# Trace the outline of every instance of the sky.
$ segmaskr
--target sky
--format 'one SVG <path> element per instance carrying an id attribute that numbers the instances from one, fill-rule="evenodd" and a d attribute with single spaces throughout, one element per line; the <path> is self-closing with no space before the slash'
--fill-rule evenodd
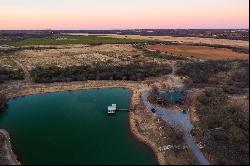
<path id="1" fill-rule="evenodd" d="M 237 29 L 242 28 L 249 28 L 249 0 L 0 0 L 0 30 L 7 29 L 193 29 L 207 29 L 212 28 L 216 29 L 233 28 Z"/>

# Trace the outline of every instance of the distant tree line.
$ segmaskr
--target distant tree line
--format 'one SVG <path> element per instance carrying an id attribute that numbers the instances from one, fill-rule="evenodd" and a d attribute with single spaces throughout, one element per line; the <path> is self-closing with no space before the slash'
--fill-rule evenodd
<path id="1" fill-rule="evenodd" d="M 14 42 L 30 38 L 39 38 L 51 36 L 52 34 L 50 30 L 31 30 L 27 31 L 19 30 L 3 30 L 5 31 L 0 31 L 0 45 L 3 44 L 13 44 Z M 52 33 L 55 34 L 55 33 L 56 32 Z"/>
<path id="2" fill-rule="evenodd" d="M 115 66 L 111 64 L 103 64 L 97 63 L 94 65 L 89 65 L 73 66 L 62 68 L 56 66 L 38 67 L 34 68 L 31 72 L 31 76 L 34 82 L 44 83 L 59 82 L 83 81 L 90 80 L 124 80 L 139 81 L 143 80 L 148 77 L 155 77 L 171 73 L 171 67 L 166 64 L 159 64 L 151 62 L 145 63 L 136 63 L 124 65 Z"/>

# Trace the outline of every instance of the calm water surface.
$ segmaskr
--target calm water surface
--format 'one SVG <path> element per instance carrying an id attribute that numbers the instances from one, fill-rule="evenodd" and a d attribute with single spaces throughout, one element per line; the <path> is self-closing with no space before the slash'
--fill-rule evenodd
<path id="1" fill-rule="evenodd" d="M 83 90 L 68 92 L 61 92 L 21 97 L 8 101 L 9 106 L 6 111 L 0 113 L 0 128 L 5 128 L 10 133 L 12 140 L 12 144 L 16 153 L 23 164 L 156 164 L 156 160 L 151 150 L 146 146 L 133 137 L 129 130 L 128 113 L 124 112 L 119 112 L 114 116 L 108 116 L 106 111 L 108 105 L 116 103 L 118 108 L 129 108 L 130 102 L 131 94 L 128 90 L 119 88 L 112 88 L 110 89 L 99 89 Z"/>
<path id="2" fill-rule="evenodd" d="M 165 99 L 169 102 L 172 103 L 181 102 L 179 101 L 183 100 L 184 96 L 183 92 L 166 92 L 161 95 L 165 98 L 163 99 Z"/>

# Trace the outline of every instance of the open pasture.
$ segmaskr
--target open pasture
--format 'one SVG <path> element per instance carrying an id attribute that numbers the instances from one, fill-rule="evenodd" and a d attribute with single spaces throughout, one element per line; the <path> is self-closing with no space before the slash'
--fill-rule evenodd
<path id="1" fill-rule="evenodd" d="M 95 35 L 88 35 L 90 36 L 84 35 L 55 35 L 55 36 L 43 38 L 32 38 L 19 41 L 15 43 L 14 42 L 14 46 L 21 46 L 40 45 L 60 45 L 79 44 L 122 44 L 137 42 L 141 42 L 144 40 L 136 39 L 125 39 L 109 37 L 103 37 Z"/>

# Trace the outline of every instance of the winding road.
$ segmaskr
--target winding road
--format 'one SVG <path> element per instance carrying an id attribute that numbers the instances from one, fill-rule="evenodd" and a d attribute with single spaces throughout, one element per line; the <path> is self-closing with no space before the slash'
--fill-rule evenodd
<path id="1" fill-rule="evenodd" d="M 210 165 L 209 161 L 207 160 L 199 148 L 195 143 L 191 135 L 190 136 L 190 131 L 193 127 L 192 123 L 191 125 L 190 117 L 188 112 L 184 114 L 180 111 L 173 109 L 169 109 L 156 106 L 152 105 L 148 100 L 149 92 L 145 91 L 141 93 L 141 97 L 144 104 L 148 111 L 151 111 L 152 107 L 156 110 L 155 114 L 171 125 L 173 127 L 178 129 L 182 131 L 184 135 L 184 139 L 186 143 L 190 148 L 192 152 L 201 165 Z M 179 88 L 183 87 L 183 84 L 176 78 L 175 73 L 176 70 L 174 64 L 172 66 L 173 70 L 171 74 L 169 76 L 173 83 L 175 87 Z"/>

